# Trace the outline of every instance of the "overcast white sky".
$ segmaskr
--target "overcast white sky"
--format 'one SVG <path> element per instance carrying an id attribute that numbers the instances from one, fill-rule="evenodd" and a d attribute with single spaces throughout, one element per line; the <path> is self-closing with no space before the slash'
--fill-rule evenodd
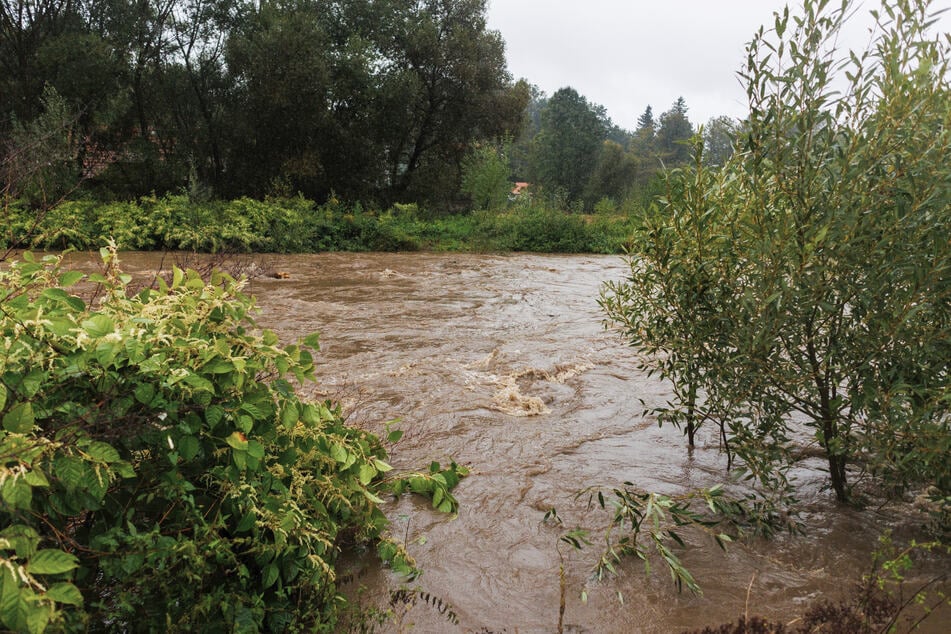
<path id="1" fill-rule="evenodd" d="M 590 101 L 605 106 L 611 119 L 622 128 L 632 129 L 647 105 L 652 105 L 655 117 L 669 108 L 679 95 L 685 97 L 689 117 L 696 126 L 719 114 L 742 118 L 747 111 L 744 91 L 736 76 L 745 59 L 745 45 L 760 26 L 773 24 L 773 13 L 786 5 L 784 0 L 488 0 L 488 27 L 500 32 L 505 42 L 509 70 L 515 79 L 524 78 L 550 95 L 563 86 L 571 86 Z M 864 48 L 868 38 L 868 9 L 880 6 L 878 0 L 866 0 L 860 12 L 861 23 L 856 22 L 848 34 L 851 47 Z M 798 13 L 802 0 L 789 1 L 791 12 Z M 951 0 L 936 0 L 934 7 L 951 6 Z M 941 26 L 946 28 L 951 20 L 946 14 Z"/>

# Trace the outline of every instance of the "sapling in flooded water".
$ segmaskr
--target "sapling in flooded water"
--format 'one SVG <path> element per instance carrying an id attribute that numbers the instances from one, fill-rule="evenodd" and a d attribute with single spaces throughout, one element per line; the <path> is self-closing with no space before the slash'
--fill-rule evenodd
<path id="1" fill-rule="evenodd" d="M 606 285 L 600 300 L 609 318 L 643 356 L 645 367 L 672 384 L 675 400 L 655 413 L 660 421 L 682 424 L 691 438 L 699 422 L 715 422 L 731 461 L 744 466 L 765 490 L 791 486 L 785 475 L 810 445 L 820 448 L 837 501 L 857 500 L 854 485 L 859 480 L 882 483 L 881 494 L 927 488 L 938 506 L 946 508 L 951 496 L 951 436 L 949 432 L 951 333 L 951 152 L 950 38 L 928 32 L 934 21 L 933 3 L 891 0 L 872 14 L 878 24 L 869 50 L 840 53 L 834 46 L 851 12 L 850 2 L 807 1 L 801 16 L 779 13 L 771 30 L 760 29 L 748 47 L 748 63 L 740 75 L 745 82 L 751 111 L 736 140 L 737 153 L 718 170 L 704 166 L 701 141 L 695 142 L 695 167 L 669 172 L 667 194 L 648 212 L 631 248 L 629 279 Z"/>

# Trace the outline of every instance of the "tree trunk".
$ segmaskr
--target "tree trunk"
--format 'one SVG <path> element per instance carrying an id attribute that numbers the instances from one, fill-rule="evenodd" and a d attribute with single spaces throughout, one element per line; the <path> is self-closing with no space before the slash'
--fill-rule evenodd
<path id="1" fill-rule="evenodd" d="M 832 487 L 839 502 L 847 502 L 849 498 L 846 469 L 846 456 L 841 453 L 834 453 L 833 446 L 838 434 L 837 425 L 829 412 L 823 418 L 823 445 L 826 451 Z"/>
<path id="2" fill-rule="evenodd" d="M 692 381 L 688 388 L 687 415 L 687 420 L 686 433 L 688 437 L 688 448 L 693 449 L 695 445 L 695 434 L 698 426 L 696 422 L 696 384 Z"/>

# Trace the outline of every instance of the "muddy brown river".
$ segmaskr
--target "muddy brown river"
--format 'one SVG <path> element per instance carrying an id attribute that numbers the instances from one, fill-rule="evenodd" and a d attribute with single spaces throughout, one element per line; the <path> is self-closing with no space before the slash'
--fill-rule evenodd
<path id="1" fill-rule="evenodd" d="M 288 339 L 319 330 L 322 343 L 315 397 L 340 400 L 351 422 L 383 434 L 387 420 L 406 434 L 390 451 L 396 469 L 425 469 L 431 461 L 456 461 L 472 468 L 454 492 L 461 505 L 457 516 L 434 512 L 425 500 L 407 496 L 384 505 L 395 535 L 404 540 L 424 573 L 409 587 L 419 589 L 416 603 L 390 605 L 391 591 L 402 583 L 368 556 L 348 554 L 345 573 L 353 579 L 343 590 L 364 606 L 390 607 L 396 614 L 377 631 L 450 632 L 555 632 L 558 625 L 562 560 L 566 570 L 565 632 L 674 632 L 733 620 L 747 612 L 789 622 L 817 598 L 839 598 L 868 567 L 878 534 L 888 527 L 905 534 L 915 528 L 905 508 L 857 509 L 839 508 L 824 488 L 820 462 L 797 471 L 808 535 L 732 544 L 724 554 L 703 534 L 686 532 L 688 547 L 677 552 L 703 588 L 703 596 L 678 592 L 658 560 L 647 577 L 640 562 L 630 560 L 620 567 L 619 578 L 597 582 L 590 574 L 601 550 L 597 530 L 606 526 L 609 516 L 574 499 L 576 491 L 595 484 L 609 487 L 628 480 L 645 489 L 674 494 L 723 481 L 726 463 L 712 435 L 688 456 L 682 434 L 641 413 L 669 398 L 664 384 L 639 372 L 636 358 L 615 333 L 604 329 L 596 300 L 601 282 L 623 276 L 624 264 L 618 257 L 584 256 L 415 254 L 331 254 L 260 257 L 260 266 L 289 274 L 289 279 L 254 279 L 249 286 L 262 311 L 258 321 Z M 595 544 L 579 552 L 559 543 L 559 535 L 576 525 L 591 529 Z M 120 258 L 129 272 L 154 270 L 161 255 L 124 253 Z M 565 522 L 561 528 L 541 520 L 553 506 Z M 948 624 L 932 618 L 930 626 L 941 632 Z"/>

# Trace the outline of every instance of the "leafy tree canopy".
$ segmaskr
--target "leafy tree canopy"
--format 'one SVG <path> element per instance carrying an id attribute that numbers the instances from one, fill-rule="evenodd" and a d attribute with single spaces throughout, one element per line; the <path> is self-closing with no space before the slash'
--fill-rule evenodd
<path id="1" fill-rule="evenodd" d="M 645 365 L 671 380 L 678 400 L 660 418 L 684 425 L 691 439 L 697 425 L 708 420 L 718 425 L 727 449 L 770 491 L 786 489 L 788 469 L 803 455 L 802 444 L 819 446 L 827 463 L 831 486 L 839 500 L 855 499 L 853 484 L 867 472 L 881 479 L 891 492 L 926 486 L 945 525 L 951 491 L 948 360 L 951 356 L 951 244 L 946 240 L 951 210 L 951 95 L 948 40 L 930 35 L 931 3 L 897 0 L 882 3 L 874 45 L 869 50 L 828 55 L 851 9 L 847 1 L 832 9 L 824 2 L 807 2 L 802 16 L 778 13 L 772 34 L 760 31 L 749 46 L 745 77 L 751 114 L 740 133 L 740 151 L 715 172 L 704 166 L 702 139 L 694 140 L 695 167 L 671 174 L 664 203 L 649 214 L 634 246 L 629 281 L 607 287 L 603 305 L 645 357 Z M 837 90 L 835 81 L 846 81 L 847 90 Z"/>

